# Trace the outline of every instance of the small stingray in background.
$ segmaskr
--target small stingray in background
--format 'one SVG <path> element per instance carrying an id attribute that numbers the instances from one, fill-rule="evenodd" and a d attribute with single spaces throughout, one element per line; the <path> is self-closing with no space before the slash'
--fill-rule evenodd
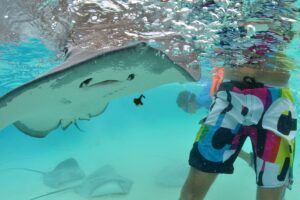
<path id="1" fill-rule="evenodd" d="M 86 178 L 80 185 L 74 186 L 69 187 L 59 190 L 35 197 L 29 200 L 34 200 L 57 193 L 69 190 L 72 190 L 79 195 L 86 198 L 90 198 L 107 196 L 116 195 L 124 195 L 129 193 L 133 183 L 132 181 L 117 174 L 117 173 L 113 167 L 109 165 L 105 165 L 94 172 L 88 176 Z"/>
<path id="2" fill-rule="evenodd" d="M 43 172 L 38 170 L 34 170 L 26 168 L 11 168 L 6 170 L 24 170 L 37 173 L 42 174 L 43 178 L 43 181 L 46 186 L 53 188 L 60 188 L 72 183 L 76 181 L 82 180 L 85 176 L 84 172 L 80 169 L 79 165 L 75 159 L 73 158 L 69 158 L 59 163 L 52 171 L 48 172 Z"/>

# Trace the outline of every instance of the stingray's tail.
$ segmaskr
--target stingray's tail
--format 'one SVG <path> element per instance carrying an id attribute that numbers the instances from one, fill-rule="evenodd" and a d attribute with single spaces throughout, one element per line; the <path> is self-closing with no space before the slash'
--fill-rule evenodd
<path id="1" fill-rule="evenodd" d="M 76 186 L 73 186 L 69 187 L 62 189 L 47 193 L 36 197 L 30 199 L 30 200 L 34 200 L 39 199 L 43 197 L 51 195 L 57 193 L 62 192 L 68 190 L 74 189 Z"/>
<path id="2" fill-rule="evenodd" d="M 6 168 L 8 169 L 3 169 L 0 171 L 6 171 L 15 170 L 19 170 L 28 171 L 41 174 L 45 174 L 46 173 L 38 170 L 35 170 L 27 168 Z"/>

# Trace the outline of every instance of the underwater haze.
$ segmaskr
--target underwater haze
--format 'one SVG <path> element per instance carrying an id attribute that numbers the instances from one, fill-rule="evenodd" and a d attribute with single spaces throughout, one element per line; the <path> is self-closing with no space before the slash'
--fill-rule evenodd
<path id="1" fill-rule="evenodd" d="M 117 98 L 111 101 L 104 113 L 87 121 L 82 120 L 72 125 L 66 130 L 57 129 L 53 131 L 46 138 L 34 138 L 24 134 L 12 125 L 0 130 L 0 200 L 28 200 L 69 186 L 54 188 L 47 186 L 41 174 L 26 170 L 12 168 L 23 168 L 47 172 L 54 170 L 57 165 L 68 158 L 74 158 L 86 175 L 92 174 L 95 170 L 107 165 L 112 166 L 120 177 L 128 179 L 132 186 L 124 193 L 96 197 L 93 199 L 110 200 L 175 200 L 179 198 L 180 190 L 189 170 L 188 159 L 189 153 L 200 125 L 199 121 L 208 113 L 204 108 L 193 114 L 184 113 L 176 104 L 176 99 L 179 92 L 183 90 L 192 90 L 199 93 L 210 78 L 209 70 L 203 69 L 201 81 L 183 84 L 175 83 L 160 86 L 143 92 L 143 106 L 135 106 L 133 99 L 139 97 L 142 93 L 136 93 L 129 96 Z M 101 44 L 91 40 L 88 28 L 97 21 L 102 23 L 101 17 L 92 15 L 87 17 L 89 23 L 80 22 L 81 29 L 77 26 L 79 9 L 87 10 L 92 8 L 75 7 L 84 2 L 90 5 L 96 2 L 101 9 L 90 13 L 102 13 L 121 12 L 116 8 L 126 8 L 126 3 L 135 1 L 67 1 L 61 0 L 33 1 L 27 4 L 20 0 L 13 3 L 5 0 L 0 0 L 0 34 L 0 96 L 21 85 L 34 79 L 62 63 L 64 56 L 63 48 L 67 43 L 70 47 L 79 46 L 83 49 L 85 45 L 97 48 L 105 48 Z M 209 191 L 206 200 L 253 200 L 256 196 L 256 181 L 253 169 L 238 157 L 234 165 L 234 175 L 219 175 L 215 183 Z M 291 71 L 292 76 L 289 85 L 294 93 L 298 107 L 300 98 L 299 87 L 300 72 L 298 68 L 300 39 L 295 37 L 287 50 L 287 54 L 294 59 L 296 68 Z M 174 41 L 169 42 L 169 49 L 162 49 L 167 53 L 189 55 L 194 47 L 206 48 L 212 45 L 217 39 L 209 40 L 212 35 L 204 34 L 201 40 L 206 42 L 204 46 L 197 46 L 202 41 L 189 42 L 181 45 L 185 48 L 179 48 Z M 299 199 L 300 183 L 300 167 L 299 150 L 300 138 L 297 137 L 296 150 L 294 169 L 294 182 L 292 190 L 286 190 L 285 200 L 295 200 Z M 90 198 L 71 189 L 41 197 L 40 200 L 85 200 Z M 137 31 L 133 31 L 114 43 L 108 44 L 117 46 L 139 31 L 144 33 L 144 26 L 154 30 L 166 28 L 170 32 L 168 21 L 159 21 L 143 24 L 143 28 L 135 24 Z M 178 23 L 175 27 L 179 34 L 187 40 L 202 33 L 197 32 L 191 25 L 188 32 L 186 25 Z M 188 11 L 170 4 L 171 9 L 176 9 L 181 22 L 186 22 Z M 118 181 L 113 182 L 102 187 L 102 192 L 116 193 Z M 151 0 L 138 5 L 156 12 L 158 8 L 151 4 Z M 250 142 L 248 139 L 243 148 L 247 152 L 252 151 Z M 148 38 L 153 46 L 157 45 L 155 33 L 153 38 Z M 77 33 L 70 38 L 67 32 L 73 28 Z M 219 25 L 207 27 L 207 30 L 219 29 Z M 71 25 L 66 23 L 71 17 Z M 79 184 L 79 180 L 70 185 Z M 142 33 L 139 37 L 147 38 Z M 134 20 L 128 13 L 128 18 Z M 17 10 L 22 7 L 22 12 Z"/>

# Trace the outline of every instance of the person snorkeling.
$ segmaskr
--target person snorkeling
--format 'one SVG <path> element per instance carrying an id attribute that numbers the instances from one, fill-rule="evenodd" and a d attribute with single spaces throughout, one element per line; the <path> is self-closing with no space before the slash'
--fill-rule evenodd
<path id="1" fill-rule="evenodd" d="M 245 141 L 249 137 L 252 144 L 253 164 L 256 175 L 256 200 L 283 200 L 286 188 L 291 189 L 293 181 L 293 168 L 297 127 L 297 117 L 295 99 L 291 91 L 288 87 L 290 72 L 293 66 L 285 52 L 287 46 L 295 34 L 291 24 L 297 21 L 291 19 L 296 15 L 292 6 L 293 1 L 264 1 L 248 4 L 244 1 L 238 1 L 240 8 L 244 6 L 248 12 L 243 13 L 243 19 L 237 23 L 239 27 L 226 27 L 218 33 L 220 40 L 219 45 L 221 49 L 212 59 L 224 61 L 224 78 L 214 95 L 207 117 L 202 122 L 191 149 L 189 157 L 190 172 L 181 190 L 180 200 L 203 200 L 219 174 L 232 174 L 234 170 L 234 162 L 239 155 Z M 186 111 L 191 112 L 197 107 L 196 96 L 188 94 L 186 99 L 189 105 L 180 104 Z M 211 1 L 206 7 L 208 10 L 218 5 L 215 1 Z M 253 34 L 248 35 L 247 29 L 256 30 Z M 247 42 L 237 43 L 245 38 Z"/>
<path id="2" fill-rule="evenodd" d="M 291 189 L 293 182 L 293 169 L 295 153 L 295 145 L 297 129 L 297 118 L 295 98 L 288 87 L 291 71 L 295 67 L 292 61 L 286 54 L 286 48 L 295 34 L 293 23 L 297 22 L 295 10 L 292 5 L 295 1 L 265 1 L 249 4 L 239 1 L 239 5 L 246 10 L 242 19 L 238 21 L 238 27 L 227 26 L 218 32 L 219 42 L 216 46 L 218 52 L 213 52 L 210 58 L 212 65 L 220 63 L 224 66 L 223 79 L 220 83 L 215 93 L 207 116 L 202 122 L 191 149 L 189 157 L 190 172 L 181 190 L 180 200 L 203 200 L 219 174 L 232 174 L 234 170 L 234 162 L 240 154 L 244 143 L 248 137 L 252 144 L 253 166 L 256 176 L 256 200 L 280 200 L 284 199 L 286 188 Z M 195 111 L 199 106 L 196 96 L 188 94 L 188 104 L 181 107 L 187 111 Z M 209 10 L 219 5 L 214 0 L 205 7 Z M 202 95 L 198 98 L 206 97 Z"/>

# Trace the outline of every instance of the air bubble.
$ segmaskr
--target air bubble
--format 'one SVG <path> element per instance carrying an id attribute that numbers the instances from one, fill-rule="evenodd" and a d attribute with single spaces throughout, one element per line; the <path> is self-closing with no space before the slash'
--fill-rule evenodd
<path id="1" fill-rule="evenodd" d="M 255 35 L 256 30 L 254 26 L 252 25 L 247 25 L 246 27 L 247 33 L 247 37 L 251 37 Z"/>

